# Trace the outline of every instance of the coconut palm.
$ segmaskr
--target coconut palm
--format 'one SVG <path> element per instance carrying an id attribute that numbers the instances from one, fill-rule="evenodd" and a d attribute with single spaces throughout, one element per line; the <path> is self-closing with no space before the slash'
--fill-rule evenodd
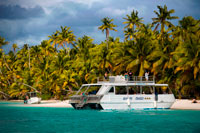
<path id="1" fill-rule="evenodd" d="M 156 23 L 156 26 L 154 30 L 155 31 L 157 30 L 160 24 L 161 24 L 161 32 L 162 34 L 165 30 L 165 26 L 170 27 L 174 25 L 169 21 L 168 20 L 176 19 L 180 18 L 176 16 L 172 16 L 170 15 L 176 11 L 173 9 L 172 9 L 168 11 L 167 7 L 165 4 L 164 7 L 160 6 L 157 6 L 157 7 L 159 10 L 159 12 L 155 11 L 154 12 L 157 16 L 157 18 L 152 18 L 153 22 L 152 24 L 155 25 Z"/>
<path id="2" fill-rule="evenodd" d="M 61 30 L 58 35 L 57 41 L 60 46 L 64 47 L 65 44 L 65 49 L 66 49 L 70 48 L 70 44 L 74 45 L 72 46 L 76 48 L 76 46 L 74 44 L 74 43 L 76 40 L 75 36 L 71 30 L 70 31 L 70 27 L 65 27 L 67 26 L 63 27 L 61 25 Z"/>
<path id="3" fill-rule="evenodd" d="M 175 31 L 171 34 L 175 37 L 173 38 L 178 38 L 179 41 L 185 41 L 192 38 L 189 37 L 192 36 L 199 36 L 200 32 L 199 21 L 194 19 L 192 16 L 186 16 L 188 17 L 183 17 L 183 19 L 179 21 L 179 25 L 177 26 Z"/>
<path id="4" fill-rule="evenodd" d="M 56 46 L 55 47 L 56 51 L 57 49 L 57 45 L 56 47 L 57 44 L 59 31 L 57 31 L 50 36 L 47 37 L 49 37 L 49 41 L 48 39 L 49 43 L 52 43 L 52 47 Z"/>
<path id="5" fill-rule="evenodd" d="M 131 37 L 133 38 L 135 30 L 135 25 L 137 27 L 141 27 L 139 26 L 143 24 L 142 23 L 143 19 L 142 21 L 143 18 L 139 18 L 138 15 L 138 11 L 133 11 L 135 10 L 132 11 L 130 16 L 128 15 L 125 16 L 128 18 L 122 18 L 126 20 L 126 21 L 122 23 L 124 24 L 128 24 L 124 27 L 128 29 L 126 30 L 133 33 Z"/>
<path id="6" fill-rule="evenodd" d="M 93 39 L 91 39 L 91 38 L 87 36 L 83 36 L 83 37 L 78 39 L 77 44 L 78 50 L 76 56 L 75 64 L 78 71 L 81 72 L 81 76 L 86 82 L 91 79 L 88 79 L 88 77 L 92 75 L 93 74 L 94 74 L 91 70 L 91 59 L 92 61 L 91 52 L 89 50 L 94 47 L 96 46 L 93 43 Z"/>
<path id="7" fill-rule="evenodd" d="M 196 76 L 200 74 L 200 68 L 199 64 L 200 60 L 200 43 L 199 45 L 200 38 L 199 40 L 200 34 L 199 35 L 200 31 L 199 32 L 200 26 L 199 28 L 200 23 L 199 21 L 194 19 L 191 17 L 184 17 L 183 20 L 179 21 L 179 23 L 181 28 L 180 32 L 183 39 L 182 40 L 183 42 L 179 44 L 174 53 L 172 54 L 176 56 L 177 62 L 177 66 L 178 66 L 175 71 L 176 72 L 180 71 L 181 70 L 186 71 L 186 70 L 190 71 L 194 71 L 193 72 L 194 79 L 198 78 L 198 76 Z"/>
<path id="8" fill-rule="evenodd" d="M 16 43 L 15 42 L 12 46 L 14 54 L 16 54 L 16 50 L 18 47 Z"/>
<path id="9" fill-rule="evenodd" d="M 8 44 L 10 42 L 5 41 L 5 38 L 4 38 L 0 36 L 0 48 L 3 46 Z"/>
<path id="10" fill-rule="evenodd" d="M 104 25 L 99 26 L 98 29 L 102 30 L 103 33 L 105 29 L 106 33 L 106 39 L 108 42 L 109 34 L 109 30 L 117 31 L 118 30 L 114 29 L 114 27 L 118 27 L 111 22 L 114 20 L 107 17 L 105 18 L 104 18 L 101 20 L 103 24 Z"/>
<path id="11" fill-rule="evenodd" d="M 132 28 L 127 28 L 127 30 L 124 30 L 125 36 L 125 40 L 128 40 L 129 37 L 131 41 L 133 39 L 133 35 L 134 33 Z"/>

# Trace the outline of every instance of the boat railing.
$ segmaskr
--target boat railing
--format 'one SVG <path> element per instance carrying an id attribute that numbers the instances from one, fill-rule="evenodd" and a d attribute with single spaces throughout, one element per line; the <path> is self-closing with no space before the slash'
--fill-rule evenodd
<path id="1" fill-rule="evenodd" d="M 97 82 L 109 82 L 109 79 L 107 79 L 104 77 L 97 77 Z"/>
<path id="2" fill-rule="evenodd" d="M 129 79 L 128 82 L 144 82 L 155 83 L 155 77 L 153 76 L 148 76 L 148 78 L 147 80 L 145 76 L 135 76 L 134 75 L 133 80 Z"/>
<path id="3" fill-rule="evenodd" d="M 100 83 L 105 82 L 116 83 L 120 82 L 133 83 L 155 83 L 155 77 L 153 76 L 148 76 L 148 78 L 147 78 L 144 76 L 135 76 L 129 77 L 129 76 L 125 78 L 125 76 L 119 75 L 117 76 L 110 76 L 108 77 L 110 78 L 106 79 L 103 77 L 97 77 L 97 82 Z"/>
<path id="4" fill-rule="evenodd" d="M 96 103 L 100 102 L 100 100 L 102 97 L 102 95 L 75 95 L 70 97 L 70 102 L 73 103 L 79 103 L 80 104 L 85 103 L 83 104 L 92 103 Z"/>

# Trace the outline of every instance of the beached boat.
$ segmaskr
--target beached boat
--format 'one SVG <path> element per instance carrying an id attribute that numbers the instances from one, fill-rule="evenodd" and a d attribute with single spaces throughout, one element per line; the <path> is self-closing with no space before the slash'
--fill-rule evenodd
<path id="1" fill-rule="evenodd" d="M 98 78 L 97 83 L 91 84 L 83 84 L 81 87 L 74 96 L 70 97 L 70 99 L 69 103 L 76 109 L 85 109 L 89 108 L 94 109 L 120 109 L 124 110 L 131 109 L 169 109 L 175 101 L 175 98 L 168 86 L 168 84 L 156 84 L 155 81 L 154 77 L 149 77 L 148 81 L 143 77 L 136 77 L 138 76 L 133 77 L 131 81 L 124 78 L 126 77 L 122 76 L 111 76 L 110 75 L 109 80 L 105 80 L 101 81 Z"/>
<path id="2" fill-rule="evenodd" d="M 29 91 L 28 96 L 27 104 L 39 104 L 41 102 L 41 98 L 37 97 L 37 96 L 36 92 L 30 92 Z"/>

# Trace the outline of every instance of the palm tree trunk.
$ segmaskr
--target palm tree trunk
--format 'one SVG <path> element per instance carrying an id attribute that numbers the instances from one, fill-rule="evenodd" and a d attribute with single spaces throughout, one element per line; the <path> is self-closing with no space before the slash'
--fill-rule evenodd
<path id="1" fill-rule="evenodd" d="M 72 87 L 71 85 L 67 86 L 69 87 L 69 91 L 72 92 L 73 92 Z"/>
<path id="2" fill-rule="evenodd" d="M 160 24 L 157 24 L 154 30 L 154 32 L 157 31 L 158 28 Z"/>
<path id="3" fill-rule="evenodd" d="M 6 99 L 9 99 L 11 97 L 9 95 L 1 91 L 0 92 L 2 94 L 4 95 L 2 96 Z"/>
<path id="4" fill-rule="evenodd" d="M 109 37 L 109 31 L 110 30 L 106 29 L 106 36 L 107 48 L 108 50 L 109 45 L 108 47 L 108 43 L 109 39 L 108 41 Z"/>
<path id="5" fill-rule="evenodd" d="M 28 45 L 28 49 L 29 59 L 29 71 L 30 69 L 30 50 Z"/>
<path id="6" fill-rule="evenodd" d="M 165 24 L 161 23 L 161 43 L 164 49 L 164 25 Z"/>
<path id="7" fill-rule="evenodd" d="M 37 92 L 39 92 L 41 95 L 41 92 L 40 92 L 35 88 L 27 84 L 16 81 L 19 83 L 31 88 Z"/>
<path id="8" fill-rule="evenodd" d="M 3 58 L 6 66 L 9 70 L 10 72 L 11 70 L 7 63 L 6 62 L 5 55 L 3 53 Z"/>
<path id="9" fill-rule="evenodd" d="M 133 36 L 132 40 L 134 40 L 134 24 L 133 27 Z"/>
<path id="10" fill-rule="evenodd" d="M 5 76 L 2 72 L 0 67 L 0 72 L 5 78 Z M 11 85 L 9 80 L 6 78 L 9 85 L 10 86 Z"/>

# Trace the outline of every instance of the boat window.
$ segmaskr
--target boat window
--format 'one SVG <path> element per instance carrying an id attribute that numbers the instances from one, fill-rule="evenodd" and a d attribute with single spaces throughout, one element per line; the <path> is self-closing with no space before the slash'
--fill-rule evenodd
<path id="1" fill-rule="evenodd" d="M 28 95 L 31 97 L 37 97 L 36 93 L 32 92 Z"/>
<path id="2" fill-rule="evenodd" d="M 86 91 L 88 87 L 89 89 L 89 86 L 82 86 L 81 90 L 79 91 L 78 95 L 80 95 Z"/>
<path id="3" fill-rule="evenodd" d="M 113 93 L 114 91 L 114 87 L 111 87 L 110 91 L 109 89 L 109 93 Z"/>
<path id="4" fill-rule="evenodd" d="M 138 94 L 139 92 L 140 91 L 138 86 L 128 86 L 128 94 L 133 95 L 134 94 Z"/>
<path id="5" fill-rule="evenodd" d="M 87 92 L 88 95 L 96 95 L 96 94 L 99 90 L 101 87 L 100 85 L 93 85 L 91 86 L 90 86 Z"/>
<path id="6" fill-rule="evenodd" d="M 142 87 L 142 93 L 145 94 L 153 94 L 153 88 L 152 88 L 149 86 L 146 86 Z"/>
<path id="7" fill-rule="evenodd" d="M 127 87 L 125 86 L 115 86 L 115 93 L 116 95 L 120 95 L 127 94 Z"/>
<path id="8" fill-rule="evenodd" d="M 172 94 L 171 90 L 167 87 L 163 86 L 165 87 L 156 87 L 155 89 L 155 93 L 160 94 Z"/>
<path id="9" fill-rule="evenodd" d="M 152 94 L 153 92 L 153 87 L 149 86 L 141 86 L 143 87 L 139 86 L 128 86 L 128 94 L 130 95 L 141 94 L 139 93 L 146 94 Z"/>
<path id="10" fill-rule="evenodd" d="M 89 85 L 85 86 L 82 86 L 82 87 L 79 93 L 77 94 L 80 95 L 83 93 L 85 93 L 87 95 L 96 95 L 96 94 L 99 90 L 101 87 L 101 85 Z"/>

